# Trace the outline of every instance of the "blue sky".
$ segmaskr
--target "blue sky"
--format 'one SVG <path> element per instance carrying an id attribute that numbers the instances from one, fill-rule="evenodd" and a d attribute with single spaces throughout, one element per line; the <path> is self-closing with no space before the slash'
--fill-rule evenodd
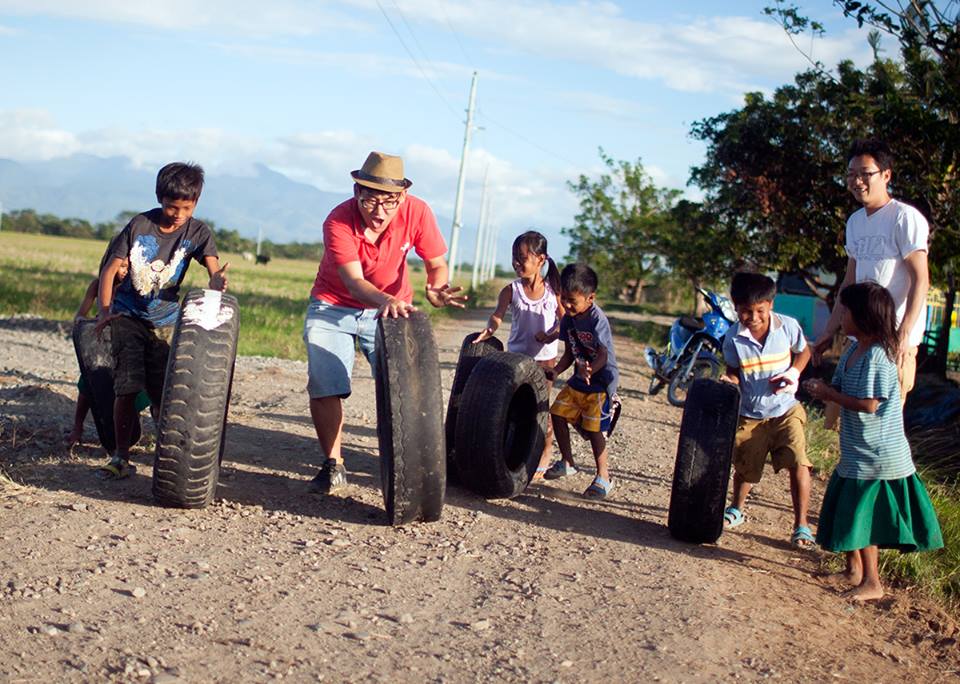
<path id="1" fill-rule="evenodd" d="M 198 161 L 213 172 L 248 173 L 258 162 L 327 191 L 349 193 L 349 175 L 372 148 L 403 155 L 414 193 L 428 200 L 439 215 L 452 216 L 470 75 L 479 72 L 476 117 L 464 207 L 464 225 L 476 224 L 483 173 L 489 169 L 494 221 L 501 226 L 502 243 L 531 226 L 543 230 L 564 252 L 558 229 L 571 223 L 577 204 L 565 181 L 600 171 L 598 146 L 617 159 L 641 160 L 658 184 L 684 189 L 690 167 L 702 161 L 703 147 L 688 137 L 691 122 L 737 107 L 745 90 L 771 91 L 808 65 L 777 25 L 761 13 L 765 0 L 675 2 L 367 0 L 163 0 L 0 0 L 0 157 L 22 160 L 47 159 L 81 152 L 103 156 L 124 155 L 149 168 L 180 157 Z M 863 64 L 870 54 L 864 35 L 826 0 L 809 1 L 804 10 L 827 25 L 826 37 L 801 42 L 828 66 L 846 57 Z"/>

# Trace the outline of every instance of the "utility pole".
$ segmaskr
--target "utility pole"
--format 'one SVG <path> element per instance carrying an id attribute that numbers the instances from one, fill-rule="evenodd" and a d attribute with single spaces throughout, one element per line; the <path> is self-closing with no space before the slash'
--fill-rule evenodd
<path id="1" fill-rule="evenodd" d="M 463 146 L 461 156 L 450 243 L 449 263 L 452 281 L 457 277 L 459 268 L 458 255 L 459 233 L 460 233 L 463 198 L 466 178 L 466 166 L 468 155 L 469 145 L 473 127 L 472 123 L 475 101 L 477 81 L 477 72 L 473 72 L 468 104 Z"/>
<path id="2" fill-rule="evenodd" d="M 482 255 L 482 239 L 485 233 L 486 211 L 489 165 L 485 169 L 483 186 L 481 195 L 479 220 L 477 228 L 475 250 L 472 267 L 471 284 L 471 288 L 476 292 L 480 279 L 480 262 Z"/>
<path id="3" fill-rule="evenodd" d="M 262 227 L 258 227 L 258 236 L 256 246 L 256 256 L 260 256 L 261 252 L 262 232 Z"/>

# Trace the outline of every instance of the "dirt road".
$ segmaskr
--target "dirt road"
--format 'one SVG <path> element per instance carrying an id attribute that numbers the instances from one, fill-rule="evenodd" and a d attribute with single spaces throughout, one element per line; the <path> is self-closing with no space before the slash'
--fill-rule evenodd
<path id="1" fill-rule="evenodd" d="M 587 502 L 579 496 L 592 477 L 586 472 L 534 490 L 512 501 L 488 501 L 451 487 L 441 522 L 387 528 L 379 486 L 373 381 L 360 365 L 353 396 L 346 404 L 345 454 L 351 484 L 344 495 L 323 499 L 305 491 L 320 459 L 308 417 L 303 363 L 254 358 L 238 359 L 222 481 L 217 502 L 205 511 L 181 511 L 156 507 L 150 495 L 150 452 L 137 452 L 138 475 L 127 481 L 104 484 L 91 471 L 103 458 L 91 444 L 64 454 L 58 443 L 72 416 L 77 371 L 65 324 L 33 319 L 0 319 L 0 464 L 16 484 L 0 481 L 0 682 L 100 681 L 209 682 L 268 681 L 468 682 L 695 681 L 778 679 L 788 681 L 955 681 L 960 668 L 957 625 L 939 610 L 900 590 L 875 605 L 855 607 L 813 577 L 820 555 L 791 549 L 788 482 L 769 473 L 748 507 L 749 522 L 708 547 L 673 542 L 664 527 L 680 413 L 659 397 L 645 398 L 648 376 L 639 346 L 617 338 L 625 410 L 610 446 L 616 488 L 607 502 Z M 444 387 L 449 391 L 460 339 L 481 325 L 477 317 L 438 325 Z M 590 465 L 589 449 L 577 443 L 578 463 Z M 818 510 L 823 481 L 817 483 L 813 509 Z"/>

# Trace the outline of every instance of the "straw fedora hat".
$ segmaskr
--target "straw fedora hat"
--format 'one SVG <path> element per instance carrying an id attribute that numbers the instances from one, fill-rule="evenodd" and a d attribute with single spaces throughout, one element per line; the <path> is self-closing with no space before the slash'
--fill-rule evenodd
<path id="1" fill-rule="evenodd" d="M 351 175 L 357 184 L 383 192 L 395 193 L 407 189 L 412 185 L 412 181 L 404 177 L 403 164 L 402 159 L 398 156 L 390 155 L 374 151 L 368 155 L 361 169 L 352 171 Z"/>

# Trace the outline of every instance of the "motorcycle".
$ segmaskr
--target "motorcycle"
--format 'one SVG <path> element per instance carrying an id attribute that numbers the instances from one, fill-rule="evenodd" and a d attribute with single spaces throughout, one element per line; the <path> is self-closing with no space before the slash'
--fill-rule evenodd
<path id="1" fill-rule="evenodd" d="M 651 396 L 657 394 L 666 384 L 668 401 L 673 406 L 684 407 L 687 391 L 694 380 L 701 377 L 718 378 L 722 368 L 722 349 L 724 335 L 737 320 L 736 312 L 731 301 L 720 294 L 697 288 L 711 309 L 700 319 L 685 315 L 677 319 L 671 326 L 667 348 L 662 354 L 650 347 L 646 348 L 646 359 L 654 372 L 648 392 Z"/>

